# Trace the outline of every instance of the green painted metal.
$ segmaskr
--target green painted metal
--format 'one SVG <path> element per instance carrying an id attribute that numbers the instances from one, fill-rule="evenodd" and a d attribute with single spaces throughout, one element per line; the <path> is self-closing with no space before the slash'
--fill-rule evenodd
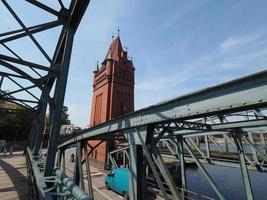
<path id="1" fill-rule="evenodd" d="M 76 184 L 73 180 L 65 175 L 61 170 L 57 169 L 55 169 L 55 173 L 58 178 L 59 178 L 62 183 L 71 193 L 75 199 L 80 200 L 91 200 L 91 198 L 78 186 Z"/>
<path id="2" fill-rule="evenodd" d="M 27 159 L 27 165 L 28 169 L 32 172 L 32 177 L 35 181 L 32 181 L 32 191 L 36 191 L 35 192 L 33 196 L 35 198 L 46 200 L 52 200 L 54 196 L 55 197 L 66 197 L 75 199 L 80 200 L 91 200 L 91 199 L 73 180 L 66 176 L 64 172 L 57 168 L 54 171 L 53 175 L 51 176 L 44 176 L 44 168 L 46 157 L 44 156 L 33 156 L 33 152 L 28 148 L 27 149 L 26 155 Z M 61 182 L 65 188 L 66 188 L 64 192 L 61 188 Z M 54 188 L 59 188 L 58 193 Z"/>
<path id="3" fill-rule="evenodd" d="M 235 133 L 233 133 L 234 142 L 235 141 L 238 152 L 239 157 L 240 161 L 240 165 L 241 171 L 242 176 L 245 189 L 247 198 L 247 200 L 253 200 L 254 198 L 252 189 L 249 175 L 245 160 L 244 151 L 241 139 L 242 136 L 240 135 L 238 130 L 237 129 Z"/>
<path id="4" fill-rule="evenodd" d="M 88 139 L 96 139 L 102 136 L 107 137 L 108 134 L 149 124 L 157 124 L 169 121 L 191 119 L 225 113 L 230 113 L 242 111 L 252 108 L 261 108 L 267 106 L 267 93 L 261 92 L 267 90 L 267 70 L 259 73 L 238 79 L 216 86 L 212 87 L 193 93 L 179 97 L 174 99 L 127 114 L 122 117 L 101 124 L 92 128 L 87 129 L 83 131 L 77 136 L 59 145 L 59 148 L 73 144 L 78 141 Z M 267 124 L 267 120 L 257 120 L 249 122 L 241 122 L 212 125 L 212 130 L 219 130 L 231 128 L 243 127 L 262 126 Z"/>

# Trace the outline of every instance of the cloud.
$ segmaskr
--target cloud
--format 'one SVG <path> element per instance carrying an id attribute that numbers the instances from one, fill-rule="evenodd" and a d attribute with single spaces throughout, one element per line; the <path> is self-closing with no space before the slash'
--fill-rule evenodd
<path id="1" fill-rule="evenodd" d="M 262 37 L 266 35 L 266 33 L 264 32 L 259 32 L 254 34 L 243 36 L 229 37 L 221 43 L 220 48 L 223 51 L 227 51 L 242 48 L 248 45 L 250 45 L 254 43 L 254 42 L 258 42 Z"/>
<path id="2" fill-rule="evenodd" d="M 204 1 L 193 1 L 193 2 L 191 5 L 190 2 L 186 2 L 186 4 L 178 3 L 178 5 L 176 4 L 177 7 L 180 7 L 180 9 L 175 10 L 178 12 L 174 13 L 170 13 L 169 17 L 166 19 L 165 19 L 164 23 L 161 23 L 158 28 L 159 29 L 165 29 L 171 27 L 175 25 L 181 20 L 188 15 L 196 11 L 206 4 L 208 1 L 204 0 L 206 1 L 202 0 Z"/>
<path id="3" fill-rule="evenodd" d="M 221 63 L 219 63 L 222 69 L 230 70 L 239 68 L 243 67 L 250 67 L 250 68 L 254 67 L 254 68 L 258 65 L 263 65 L 265 61 L 265 66 L 266 64 L 267 50 L 266 45 L 267 47 L 267 39 L 263 36 L 266 36 L 266 32 L 262 31 L 263 32 L 256 32 L 256 33 L 244 36 L 236 37 L 230 37 L 225 40 L 219 47 L 219 50 L 218 55 L 221 56 Z"/>

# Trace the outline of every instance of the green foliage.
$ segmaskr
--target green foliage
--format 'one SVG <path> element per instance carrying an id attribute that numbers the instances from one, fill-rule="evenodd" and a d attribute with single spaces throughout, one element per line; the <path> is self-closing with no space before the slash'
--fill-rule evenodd
<path id="1" fill-rule="evenodd" d="M 67 113 L 68 111 L 68 107 L 67 106 L 63 106 L 61 118 L 61 124 L 67 125 L 71 124 L 71 121 L 69 119 L 69 114 Z"/>
<path id="2" fill-rule="evenodd" d="M 63 106 L 62 111 L 61 117 L 61 121 L 60 124 L 63 125 L 67 125 L 71 124 L 71 121 L 69 119 L 69 114 L 66 112 L 68 112 L 68 108 L 67 106 Z M 45 123 L 46 128 L 45 132 L 48 133 L 50 132 L 51 123 L 50 118 L 50 116 L 46 116 Z"/>
<path id="3" fill-rule="evenodd" d="M 20 139 L 22 140 L 26 140 L 29 133 L 32 125 L 33 115 L 32 111 L 28 109 L 23 107 L 23 106 L 11 104 L 12 109 L 10 109 L 4 108 L 3 104 L 7 103 L 6 102 L 2 102 L 2 107 L 0 103 L 0 126 L 2 130 L 1 133 L 1 137 L 6 137 L 1 139 L 13 140 L 14 138 L 11 137 L 15 135 L 15 132 L 18 132 L 18 138 L 15 139 L 22 138 Z"/>

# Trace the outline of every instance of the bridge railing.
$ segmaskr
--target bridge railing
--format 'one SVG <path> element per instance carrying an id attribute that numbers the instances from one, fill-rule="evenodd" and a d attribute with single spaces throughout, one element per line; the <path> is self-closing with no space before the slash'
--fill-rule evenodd
<path id="1" fill-rule="evenodd" d="M 29 186 L 30 186 L 29 191 L 30 195 L 32 199 L 43 199 L 47 200 L 58 199 L 71 199 L 69 198 L 80 200 L 92 200 L 73 180 L 66 176 L 64 172 L 57 168 L 56 167 L 54 171 L 54 175 L 50 176 L 44 176 L 44 169 L 45 161 L 46 157 L 42 155 L 37 156 L 33 156 L 33 152 L 27 147 L 26 155 L 26 159 L 28 176 Z"/>

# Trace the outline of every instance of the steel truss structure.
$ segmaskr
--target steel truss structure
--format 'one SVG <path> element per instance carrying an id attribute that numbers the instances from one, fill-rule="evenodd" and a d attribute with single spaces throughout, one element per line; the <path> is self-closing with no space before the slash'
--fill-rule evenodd
<path id="1" fill-rule="evenodd" d="M 169 194 L 166 190 L 166 185 L 171 194 L 173 199 L 181 199 L 186 198 L 187 189 L 186 184 L 185 162 L 189 159 L 193 160 L 198 166 L 217 195 L 219 199 L 226 199 L 220 188 L 212 178 L 203 165 L 203 162 L 221 165 L 240 167 L 246 193 L 248 199 L 253 199 L 253 193 L 249 176 L 248 169 L 259 170 L 257 171 L 266 172 L 266 152 L 258 149 L 253 140 L 253 134 L 259 134 L 265 146 L 265 142 L 263 135 L 267 129 L 266 107 L 267 99 L 267 70 L 259 73 L 245 77 L 174 99 L 131 113 L 89 129 L 83 131 L 78 135 L 64 142 L 58 146 L 59 157 L 61 158 L 68 146 L 76 144 L 80 148 L 87 148 L 86 141 L 91 140 L 106 140 L 114 138 L 117 133 L 123 133 L 129 144 L 129 152 L 124 148 L 110 152 L 110 162 L 113 167 L 119 166 L 111 155 L 119 151 L 124 151 L 125 157 L 128 157 L 129 166 L 131 174 L 130 179 L 130 199 L 145 199 L 147 176 L 147 172 L 146 168 L 150 168 L 165 199 L 170 199 Z M 218 135 L 223 135 L 227 142 L 236 146 L 237 150 L 237 159 L 233 160 L 221 160 L 218 158 L 213 159 L 210 147 L 210 143 L 215 143 L 220 150 L 223 151 L 222 147 L 212 137 Z M 166 153 L 162 151 L 157 143 L 162 142 L 169 151 L 168 155 L 173 157 L 179 160 L 181 166 L 182 188 L 179 192 L 164 161 Z M 204 136 L 206 145 L 205 150 L 199 148 L 197 144 L 197 139 Z M 250 156 L 244 152 L 243 145 L 245 141 L 251 148 Z M 78 174 L 82 174 L 82 161 L 79 161 L 80 156 L 77 152 L 78 159 L 76 169 L 80 169 Z M 82 185 L 80 176 L 76 183 Z M 164 181 L 160 178 L 164 176 Z M 79 149 L 78 152 L 83 151 Z"/>
<path id="2" fill-rule="evenodd" d="M 34 0 L 16 1 L 1 0 L 0 4 L 1 8 L 9 14 L 10 18 L 8 22 L 16 22 L 16 29 L 0 33 L 0 100 L 6 102 L 10 102 L 31 110 L 34 114 L 34 119 L 32 129 L 29 138 L 27 160 L 32 186 L 32 198 L 50 198 L 51 196 L 64 196 L 63 193 L 56 193 L 54 186 L 48 190 L 43 189 L 51 185 L 53 181 L 46 177 L 56 176 L 62 180 L 59 184 L 64 185 L 65 178 L 61 171 L 54 171 L 55 161 L 60 128 L 60 121 L 64 99 L 67 81 L 74 36 L 90 1 L 89 0 L 51 1 L 40 1 Z M 47 156 L 45 158 L 39 155 L 41 143 L 41 134 L 44 129 L 44 122 L 46 113 L 49 107 L 50 114 L 51 126 Z M 22 8 L 24 13 L 28 11 L 31 15 L 32 21 L 36 22 L 40 14 L 42 20 L 48 20 L 32 25 L 27 25 L 21 16 Z M 56 35 L 58 33 L 53 46 L 46 44 L 52 36 Z M 70 191 L 64 195 L 77 197 L 77 193 Z M 7 28 L 1 24 L 1 29 Z M 28 55 L 34 55 L 31 60 Z M 25 50 L 21 50 L 24 46 Z M 80 198 L 84 198 L 83 194 Z M 48 48 L 43 47 L 48 46 Z"/>
<path id="3" fill-rule="evenodd" d="M 89 164 L 89 155 L 95 147 L 88 146 L 88 140 L 126 140 L 129 144 L 127 153 L 125 153 L 129 163 L 130 177 L 130 190 L 129 195 L 131 200 L 140 200 L 145 199 L 148 171 L 152 172 L 157 185 L 165 199 L 187 199 L 185 164 L 189 158 L 196 163 L 217 195 L 219 199 L 225 199 L 224 194 L 205 168 L 202 163 L 228 165 L 240 167 L 247 199 L 254 199 L 248 168 L 262 172 L 266 172 L 266 152 L 257 148 L 253 139 L 253 134 L 259 134 L 262 142 L 265 146 L 264 134 L 267 129 L 266 109 L 267 105 L 267 71 L 264 71 L 186 95 L 122 116 L 118 118 L 85 130 L 58 145 L 60 125 L 60 118 L 64 99 L 74 35 L 90 0 L 71 0 L 67 7 L 61 0 L 57 1 L 59 8 L 55 9 L 50 6 L 35 0 L 25 0 L 30 5 L 43 11 L 56 18 L 52 21 L 30 26 L 26 26 L 15 10 L 7 0 L 1 0 L 2 4 L 20 26 L 17 30 L 0 33 L 0 44 L 8 53 L 0 55 L 0 79 L 1 99 L 21 105 L 33 111 L 35 116 L 26 155 L 32 198 L 49 199 L 90 199 L 94 199 Z M 31 41 L 46 60 L 42 63 L 27 60 L 14 50 L 9 43 L 26 37 Z M 224 151 L 214 138 L 215 135 L 223 135 L 225 141 L 225 151 L 227 152 L 227 144 L 231 143 L 236 146 L 238 158 L 233 161 L 221 160 L 213 155 L 210 144 L 214 143 L 220 151 Z M 55 27 L 60 28 L 60 33 L 52 57 L 44 49 L 36 37 L 37 33 L 48 31 Z M 44 127 L 44 118 L 49 105 L 51 116 L 51 130 L 47 155 L 42 155 L 40 151 L 41 141 L 41 134 Z M 178 190 L 164 160 L 166 156 L 172 157 L 180 162 L 181 167 L 182 189 Z M 73 180 L 66 176 L 65 155 L 66 150 L 72 146 L 76 146 L 76 159 Z M 7 80 L 18 87 L 12 91 L 3 87 Z M 199 137 L 204 137 L 206 146 L 204 150 L 197 145 Z M 250 153 L 245 152 L 243 145 L 245 141 L 252 148 Z M 83 164 L 85 164 L 88 183 L 85 187 L 84 180 Z M 25 98 L 19 95 L 22 92 L 27 93 L 31 98 Z M 28 81 L 29 85 L 20 83 L 20 79 Z M 39 91 L 38 96 L 31 90 L 35 88 Z M 111 159 L 112 164 L 116 167 L 116 161 Z M 159 143 L 163 143 L 163 148 L 159 147 Z M 87 187 L 88 195 L 84 192 Z"/>

